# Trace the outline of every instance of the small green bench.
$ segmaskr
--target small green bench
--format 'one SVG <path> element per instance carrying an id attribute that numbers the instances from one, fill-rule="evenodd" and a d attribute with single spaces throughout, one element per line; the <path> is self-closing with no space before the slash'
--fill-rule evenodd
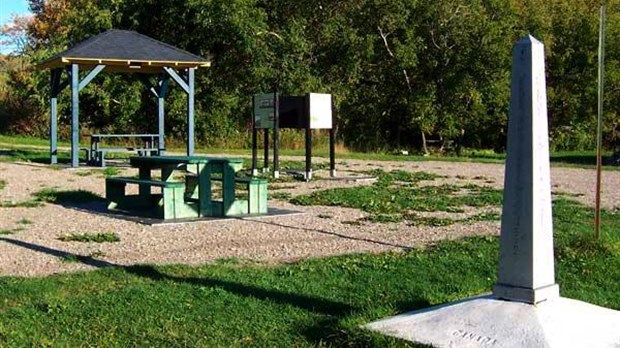
<path id="1" fill-rule="evenodd" d="M 245 188 L 248 192 L 248 199 L 237 199 L 233 202 L 233 206 L 227 208 L 227 215 L 231 216 L 238 215 L 244 215 L 267 214 L 268 210 L 267 203 L 268 192 L 267 187 L 267 180 L 263 179 L 235 177 L 235 184 L 244 184 Z M 191 195 L 194 190 L 193 188 L 199 183 L 196 175 L 192 173 L 188 173 L 186 177 L 187 185 L 187 191 L 186 193 Z M 222 181 L 221 177 L 216 176 L 211 178 L 212 181 Z M 190 196 L 188 199 L 196 198 Z"/>
<path id="2" fill-rule="evenodd" d="M 184 201 L 185 184 L 180 182 L 153 180 L 147 180 L 129 177 L 111 177 L 106 179 L 106 200 L 108 205 L 108 209 L 117 209 L 124 210 L 136 208 L 155 208 L 156 212 L 156 216 L 160 216 L 164 219 L 172 219 L 184 217 Z M 127 184 L 135 184 L 140 186 L 140 193 L 136 195 L 127 196 L 125 190 Z M 162 189 L 162 195 L 151 195 L 151 187 L 158 187 Z"/>

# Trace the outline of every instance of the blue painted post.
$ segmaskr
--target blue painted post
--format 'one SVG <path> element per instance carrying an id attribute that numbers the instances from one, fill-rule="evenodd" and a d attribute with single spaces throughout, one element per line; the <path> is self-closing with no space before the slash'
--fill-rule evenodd
<path id="1" fill-rule="evenodd" d="M 188 127 L 187 152 L 188 156 L 192 156 L 194 153 L 194 100 L 195 86 L 194 82 L 195 72 L 195 68 L 189 68 L 187 71 L 188 97 L 188 119 L 187 117 Z"/>
<path id="2" fill-rule="evenodd" d="M 164 120 L 165 116 L 164 102 L 167 91 L 169 80 L 166 76 L 160 80 L 160 87 L 158 93 L 158 155 L 165 155 L 164 133 L 165 134 Z"/>
<path id="3" fill-rule="evenodd" d="M 50 164 L 57 164 L 58 160 L 57 159 L 58 152 L 57 147 L 57 98 L 59 91 L 59 80 L 61 76 L 62 70 L 60 69 L 55 69 L 51 71 L 51 79 L 50 102 Z"/>
<path id="4" fill-rule="evenodd" d="M 71 72 L 70 76 L 71 80 L 70 85 L 71 85 L 72 107 L 72 121 L 71 125 L 72 129 L 71 135 L 71 167 L 79 167 L 79 106 L 79 66 L 76 64 L 71 64 Z"/>

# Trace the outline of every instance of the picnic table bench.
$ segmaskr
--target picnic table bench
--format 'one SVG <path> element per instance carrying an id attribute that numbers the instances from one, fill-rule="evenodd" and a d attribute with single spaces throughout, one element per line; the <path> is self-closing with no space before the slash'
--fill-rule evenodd
<path id="1" fill-rule="evenodd" d="M 154 216 L 165 219 L 173 219 L 215 216 L 234 216 L 267 213 L 267 184 L 265 180 L 257 179 L 235 178 L 235 172 L 241 169 L 242 159 L 219 158 L 195 156 L 151 156 L 147 157 L 130 157 L 130 164 L 139 169 L 139 178 L 121 177 L 106 178 L 106 198 L 108 205 L 108 209 L 130 210 L 150 208 L 155 208 Z M 248 191 L 248 199 L 236 199 L 235 194 L 235 183 L 244 183 Z M 213 199 L 212 181 L 222 181 L 222 196 L 220 200 Z M 138 195 L 127 195 L 125 189 L 128 184 L 138 184 Z M 160 180 L 152 179 L 151 170 L 161 170 Z M 161 193 L 152 194 L 152 187 L 161 188 Z"/>
<path id="2" fill-rule="evenodd" d="M 113 152 L 134 152 L 140 156 L 150 156 L 159 154 L 158 144 L 159 134 L 90 134 L 90 148 L 86 149 L 87 164 L 95 166 L 106 167 L 106 154 Z M 108 139 L 140 140 L 139 146 L 126 146 L 104 147 L 104 140 Z"/>

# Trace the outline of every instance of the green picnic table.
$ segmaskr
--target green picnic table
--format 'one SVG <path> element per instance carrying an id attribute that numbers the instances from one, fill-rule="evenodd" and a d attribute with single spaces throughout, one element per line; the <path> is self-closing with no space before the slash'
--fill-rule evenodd
<path id="1" fill-rule="evenodd" d="M 242 168 L 242 159 L 196 156 L 139 156 L 130 158 L 130 166 L 138 168 L 139 178 L 115 177 L 106 179 L 106 199 L 108 203 L 108 209 L 137 210 L 156 207 L 156 215 L 164 219 L 173 219 L 203 217 L 235 216 L 253 214 L 263 214 L 267 212 L 267 184 L 265 180 L 248 178 L 236 178 L 234 174 Z M 235 185 L 240 183 L 247 185 L 248 193 L 248 200 L 235 198 Z M 221 200 L 214 200 L 212 186 L 214 181 L 222 181 L 222 195 Z M 126 196 L 125 189 L 127 184 L 138 184 L 138 195 Z M 152 194 L 151 187 L 161 187 L 162 194 Z M 153 179 L 152 170 L 160 170 L 159 178 Z"/>

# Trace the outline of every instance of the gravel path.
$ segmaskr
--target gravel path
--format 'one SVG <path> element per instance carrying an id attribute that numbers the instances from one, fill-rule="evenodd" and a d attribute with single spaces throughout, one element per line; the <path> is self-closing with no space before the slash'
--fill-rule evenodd
<path id="1" fill-rule="evenodd" d="M 363 222 L 358 225 L 347 223 L 366 216 L 364 212 L 354 209 L 318 206 L 308 207 L 294 206 L 284 201 L 270 200 L 269 206 L 304 212 L 296 215 L 194 222 L 179 224 L 149 226 L 53 204 L 47 204 L 39 208 L 0 208 L 0 275 L 36 276 L 90 269 L 111 265 L 127 265 L 143 263 L 169 264 L 173 263 L 198 264 L 224 258 L 249 259 L 268 263 L 348 253 L 402 250 L 444 239 L 452 239 L 475 235 L 491 235 L 499 233 L 499 222 L 480 222 L 439 227 L 411 226 L 404 223 L 380 223 Z M 45 165 L 0 162 L 0 179 L 7 184 L 0 192 L 0 202 L 29 200 L 34 192 L 46 187 L 55 187 L 60 190 L 84 189 L 104 196 L 104 180 L 100 171 L 91 168 L 69 169 L 53 169 Z M 375 168 L 431 172 L 446 176 L 429 184 L 453 183 L 485 185 L 501 188 L 503 184 L 503 164 L 494 164 L 443 162 L 374 162 L 359 160 L 339 161 L 338 170 L 340 176 L 354 175 L 352 171 L 360 171 Z M 573 168 L 553 167 L 552 172 L 553 191 L 593 206 L 595 174 L 593 170 Z M 609 209 L 620 209 L 620 171 L 605 171 L 604 175 L 602 205 Z M 271 185 L 285 187 L 277 192 L 304 193 L 323 188 L 370 184 L 338 180 L 320 180 L 309 183 L 290 183 Z M 59 237 L 71 233 L 92 233 L 115 232 L 122 241 L 115 243 L 60 242 Z M 71 260 L 71 255 L 90 256 L 82 262 Z M 317 175 L 328 178 L 328 172 L 317 171 Z M 1 233 L 14 229 L 21 229 L 11 234 Z M 133 175 L 132 169 L 126 169 L 124 174 Z"/>

